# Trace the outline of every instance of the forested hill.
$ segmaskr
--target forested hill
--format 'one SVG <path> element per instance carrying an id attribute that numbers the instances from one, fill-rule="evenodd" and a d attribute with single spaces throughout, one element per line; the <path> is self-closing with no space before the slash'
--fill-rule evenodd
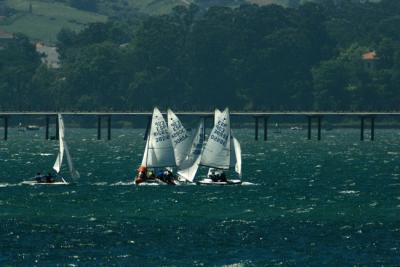
<path id="1" fill-rule="evenodd" d="M 78 33 L 68 30 L 61 31 L 58 36 L 58 49 L 61 55 L 61 69 L 51 69 L 40 63 L 40 58 L 27 38 L 20 36 L 1 44 L 0 55 L 0 110 L 124 110 L 150 109 L 155 105 L 180 109 L 208 109 L 229 106 L 233 109 L 300 110 L 398 110 L 400 101 L 400 36 L 398 32 L 400 25 L 400 0 L 384 0 L 379 3 L 358 3 L 348 0 L 324 0 L 321 4 L 307 3 L 293 9 L 275 5 L 260 6 L 254 5 L 242 5 L 236 8 L 222 7 L 212 7 L 204 11 L 194 5 L 177 7 L 169 14 L 144 18 L 138 27 L 126 22 L 110 20 L 106 23 L 95 23 Z"/>

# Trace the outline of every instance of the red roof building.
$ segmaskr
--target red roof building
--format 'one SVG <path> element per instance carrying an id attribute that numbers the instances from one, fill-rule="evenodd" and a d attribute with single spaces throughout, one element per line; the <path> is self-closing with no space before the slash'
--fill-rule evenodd
<path id="1" fill-rule="evenodd" d="M 378 60 L 379 59 L 376 52 L 375 51 L 371 51 L 369 52 L 365 52 L 367 53 L 362 54 L 362 61 L 363 59 L 365 69 L 370 70 L 374 70 L 376 67 L 376 63 Z"/>

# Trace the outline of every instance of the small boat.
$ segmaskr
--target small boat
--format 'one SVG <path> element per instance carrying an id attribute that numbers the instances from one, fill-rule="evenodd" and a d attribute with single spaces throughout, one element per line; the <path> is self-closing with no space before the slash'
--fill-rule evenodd
<path id="1" fill-rule="evenodd" d="M 204 141 L 204 119 L 201 120 L 197 129 L 193 136 L 189 152 L 183 161 L 179 164 L 178 169 L 178 176 L 181 181 L 192 183 L 194 179 L 200 163 L 201 157 Z"/>
<path id="2" fill-rule="evenodd" d="M 66 156 L 69 170 L 72 179 L 79 178 L 80 175 L 74 167 L 69 151 L 67 144 L 64 138 L 64 124 L 63 119 L 61 114 L 58 114 L 59 134 L 59 150 L 58 155 L 55 162 L 53 166 L 54 171 L 56 172 L 56 176 L 48 175 L 41 175 L 39 174 L 27 181 L 24 181 L 20 184 L 31 185 L 67 185 L 69 184 L 60 174 L 62 164 L 64 156 L 64 151 Z"/>
<path id="3" fill-rule="evenodd" d="M 227 108 L 222 112 L 215 110 L 215 123 L 207 142 L 202 152 L 201 159 L 199 165 L 211 168 L 210 169 L 206 178 L 196 182 L 201 185 L 238 185 L 242 184 L 241 177 L 242 172 L 241 167 L 241 149 L 239 141 L 234 136 L 230 126 L 230 120 L 229 109 Z M 227 179 L 225 176 L 224 171 L 231 169 L 229 168 L 234 167 L 239 179 Z"/>
<path id="4" fill-rule="evenodd" d="M 303 130 L 303 128 L 298 126 L 294 126 L 289 128 L 291 129 L 290 130 L 294 131 L 298 131 Z"/>
<path id="5" fill-rule="evenodd" d="M 176 184 L 175 177 L 172 177 L 172 173 L 170 168 L 176 167 L 176 163 L 174 151 L 169 133 L 167 124 L 158 108 L 154 108 L 152 117 L 151 126 L 147 139 L 142 161 L 141 165 L 138 170 L 138 174 L 135 178 L 135 185 L 144 184 Z M 161 172 L 167 172 L 166 178 L 164 180 L 157 178 L 157 174 Z"/>
<path id="6" fill-rule="evenodd" d="M 26 130 L 31 131 L 35 131 L 40 130 L 40 127 L 37 125 L 28 125 L 27 127 L 26 125 Z"/>
<path id="7" fill-rule="evenodd" d="M 25 127 L 22 126 L 22 123 L 19 123 L 17 127 L 16 127 L 18 132 L 25 132 L 26 128 L 25 130 Z"/>
<path id="8" fill-rule="evenodd" d="M 279 133 L 277 134 L 281 133 L 281 129 L 278 123 L 275 123 L 273 133 Z"/>

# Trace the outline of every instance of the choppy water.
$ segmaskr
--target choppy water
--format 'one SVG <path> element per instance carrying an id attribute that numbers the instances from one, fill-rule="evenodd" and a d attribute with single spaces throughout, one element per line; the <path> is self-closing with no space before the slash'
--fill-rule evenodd
<path id="1" fill-rule="evenodd" d="M 66 138 L 76 166 L 82 176 L 76 185 L 57 187 L 22 186 L 18 184 L 40 170 L 46 171 L 54 162 L 57 151 L 57 142 L 44 140 L 44 131 L 21 133 L 11 130 L 9 142 L 0 141 L 0 265 L 39 266 L 106 266 L 121 265 L 144 266 L 210 266 L 321 265 L 341 266 L 356 265 L 398 265 L 400 261 L 400 130 L 378 130 L 375 142 L 360 142 L 358 130 L 335 130 L 323 133 L 322 142 L 305 140 L 306 132 L 285 131 L 281 134 L 271 134 L 268 142 L 254 141 L 252 130 L 236 130 L 236 135 L 242 144 L 244 180 L 255 185 L 226 187 L 180 186 L 135 187 L 131 182 L 144 147 L 143 130 L 114 130 L 111 142 L 95 140 L 95 130 L 67 129 Z"/>

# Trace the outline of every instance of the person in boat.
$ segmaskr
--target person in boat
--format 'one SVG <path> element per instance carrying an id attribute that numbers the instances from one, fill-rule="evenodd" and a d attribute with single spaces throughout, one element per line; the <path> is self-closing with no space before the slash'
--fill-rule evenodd
<path id="1" fill-rule="evenodd" d="M 168 169 L 164 170 L 161 170 L 157 172 L 156 178 L 157 178 L 164 182 L 168 184 L 174 185 L 175 184 L 174 179 L 173 173 L 169 170 Z"/>
<path id="2" fill-rule="evenodd" d="M 217 180 L 217 178 L 215 174 L 215 170 L 214 168 L 210 168 L 208 174 L 208 178 L 212 180 L 214 182 L 218 181 Z"/>
<path id="3" fill-rule="evenodd" d="M 137 171 L 138 173 L 135 179 L 135 183 L 138 184 L 139 184 L 146 181 L 147 180 L 148 180 L 147 172 L 147 168 L 144 166 L 140 166 Z"/>
<path id="4" fill-rule="evenodd" d="M 225 172 L 223 170 L 219 170 L 212 168 L 209 170 L 208 177 L 208 178 L 212 180 L 214 182 L 227 182 L 227 180 Z"/>
<path id="5" fill-rule="evenodd" d="M 49 172 L 45 177 L 46 179 L 46 183 L 53 183 L 55 182 L 55 178 L 53 174 Z"/>
<path id="6" fill-rule="evenodd" d="M 221 171 L 219 176 L 219 180 L 222 182 L 227 182 L 227 180 L 226 175 L 224 171 Z"/>
<path id="7" fill-rule="evenodd" d="M 174 175 L 173 175 L 172 171 L 171 171 L 167 169 L 167 170 L 164 171 L 164 175 L 166 180 L 168 184 L 173 184 L 175 185 L 174 179 Z"/>
<path id="8" fill-rule="evenodd" d="M 152 180 L 156 179 L 156 177 L 153 171 L 151 170 L 149 170 L 147 174 L 147 178 L 150 180 Z"/>
<path id="9" fill-rule="evenodd" d="M 161 180 L 164 181 L 164 171 L 160 169 L 159 171 L 158 169 L 158 171 L 155 176 L 156 176 L 156 178 Z"/>
<path id="10" fill-rule="evenodd" d="M 42 179 L 43 177 L 39 171 L 34 178 L 34 180 L 38 183 L 42 182 Z"/>

